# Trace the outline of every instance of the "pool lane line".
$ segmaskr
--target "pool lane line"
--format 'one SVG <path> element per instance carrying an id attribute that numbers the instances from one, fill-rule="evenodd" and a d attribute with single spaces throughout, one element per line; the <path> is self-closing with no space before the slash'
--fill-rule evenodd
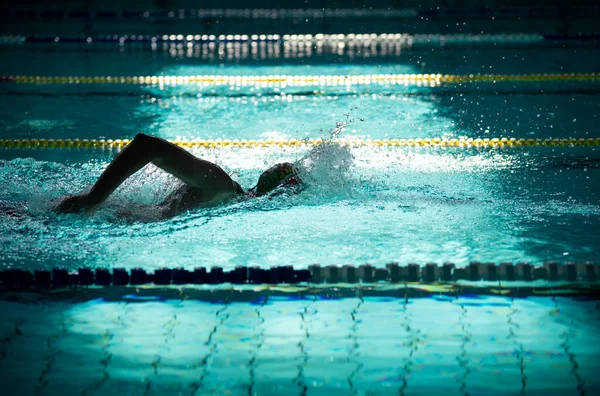
<path id="1" fill-rule="evenodd" d="M 458 324 L 462 330 L 460 348 L 460 352 L 455 358 L 460 368 L 464 371 L 458 377 L 457 379 L 460 385 L 459 392 L 465 396 L 469 396 L 470 394 L 467 390 L 467 380 L 472 370 L 469 364 L 471 359 L 468 354 L 469 351 L 467 346 L 472 346 L 472 341 L 473 335 L 470 329 L 470 325 L 467 321 L 467 309 L 463 303 L 459 302 L 458 304 L 461 310 L 458 320 Z"/>
<path id="2" fill-rule="evenodd" d="M 559 138 L 533 139 L 503 137 L 499 138 L 453 138 L 449 139 L 441 138 L 391 139 L 337 139 L 333 140 L 313 139 L 257 140 L 236 139 L 232 140 L 168 140 L 179 147 L 214 149 L 237 148 L 257 149 L 262 148 L 294 148 L 312 147 L 327 144 L 334 144 L 352 147 L 413 147 L 436 148 L 444 147 L 465 148 L 507 148 L 530 147 L 600 147 L 600 138 Z M 120 149 L 131 143 L 131 139 L 0 139 L 0 148 L 11 149 Z"/>
<path id="3" fill-rule="evenodd" d="M 571 364 L 571 369 L 570 371 L 575 380 L 577 385 L 576 387 L 578 395 L 586 395 L 586 383 L 580 371 L 580 365 L 575 354 L 572 350 L 573 340 L 577 338 L 578 332 L 575 328 L 578 324 L 571 316 L 568 324 L 564 324 L 565 317 L 561 318 L 561 320 L 557 320 L 557 315 L 561 313 L 558 302 L 558 300 L 555 295 L 553 299 L 555 303 L 555 308 L 551 311 L 549 316 L 554 319 L 557 323 L 563 327 L 567 327 L 567 329 L 559 333 L 559 337 L 562 341 L 560 345 L 564 354 L 568 359 Z"/>
<path id="4" fill-rule="evenodd" d="M 249 359 L 246 365 L 248 369 L 248 375 L 249 381 L 247 387 L 248 396 L 257 394 L 256 389 L 257 381 L 256 377 L 257 361 L 258 355 L 265 341 L 265 319 L 261 312 L 268 303 L 269 296 L 268 293 L 261 299 L 259 306 L 257 301 L 255 302 L 258 306 L 254 311 L 260 323 L 254 325 L 252 330 L 253 334 L 252 338 L 255 342 L 254 345 L 250 345 L 255 347 L 249 352 Z"/>
<path id="5" fill-rule="evenodd" d="M 409 289 L 405 283 L 403 301 L 401 310 L 402 314 L 403 322 L 401 325 L 406 334 L 408 339 L 401 344 L 402 347 L 409 347 L 408 352 L 403 361 L 402 367 L 399 367 L 397 371 L 398 373 L 397 378 L 402 381 L 397 393 L 401 396 L 405 396 L 409 378 L 415 364 L 414 357 L 418 350 L 421 342 L 421 330 L 417 329 L 412 319 L 412 315 L 409 309 L 409 297 L 410 299 Z"/>
<path id="6" fill-rule="evenodd" d="M 565 42 L 594 42 L 600 40 L 600 33 L 593 32 L 572 34 L 510 33 L 488 34 L 463 34 L 459 33 L 441 34 L 376 33 L 352 34 L 319 33 L 313 34 L 206 34 L 134 35 L 49 35 L 45 34 L 29 35 L 0 35 L 0 44 L 43 44 L 60 45 L 64 44 L 107 45 L 141 47 L 151 47 L 157 50 L 165 45 L 169 48 L 182 44 L 187 48 L 211 43 L 232 44 L 263 44 L 267 43 L 285 45 L 335 45 L 342 43 L 355 46 L 388 45 L 395 45 L 427 47 L 437 47 L 449 45 L 467 46 L 485 44 L 497 44 L 504 45 L 508 44 L 525 45 L 540 43 Z"/>
<path id="7" fill-rule="evenodd" d="M 520 311 L 516 308 L 514 296 L 510 300 L 511 302 L 509 310 L 506 316 L 509 333 L 506 339 L 510 341 L 513 345 L 514 350 L 513 355 L 516 359 L 519 370 L 521 387 L 518 395 L 526 395 L 527 379 L 525 361 L 525 352 L 526 352 L 522 343 L 519 339 L 519 334 L 518 333 L 521 327 L 516 321 L 515 314 Z"/>
<path id="8" fill-rule="evenodd" d="M 311 334 L 310 332 L 313 319 L 318 314 L 318 309 L 316 306 L 317 301 L 318 301 L 316 292 L 310 296 L 305 297 L 305 299 L 311 301 L 298 312 L 301 319 L 300 324 L 300 329 L 303 336 L 301 340 L 296 344 L 300 352 L 300 356 L 296 365 L 298 371 L 292 382 L 297 385 L 300 396 L 307 396 L 308 388 L 307 379 L 305 375 L 305 371 L 309 360 L 309 355 L 310 347 L 306 347 L 309 342 Z"/>
<path id="9" fill-rule="evenodd" d="M 350 394 L 354 396 L 360 394 L 355 383 L 355 378 L 363 368 L 364 364 L 360 360 L 360 348 L 359 338 L 357 332 L 359 325 L 362 321 L 357 319 L 357 316 L 361 307 L 365 301 L 359 288 L 357 295 L 358 300 L 357 304 L 350 313 L 352 324 L 350 331 L 346 338 L 350 340 L 350 346 L 348 350 L 348 355 L 345 360 L 349 364 L 354 364 L 354 367 L 348 376 L 346 380 L 350 389 Z"/>
<path id="10" fill-rule="evenodd" d="M 63 9 L 18 8 L 1 10 L 0 18 L 7 20 L 15 19 L 22 20 L 53 20 L 57 21 L 94 20 L 111 21 L 111 19 L 122 19 L 128 21 L 139 19 L 148 21 L 165 20 L 176 22 L 210 19 L 259 20 L 306 19 L 345 19 L 349 18 L 414 19 L 455 19 L 469 18 L 497 20 L 520 18 L 555 18 L 563 16 L 565 10 L 561 7 L 549 6 L 541 7 L 513 6 L 511 7 L 446 7 L 428 8 L 424 7 L 358 8 L 222 8 L 164 9 L 105 9 L 91 10 L 79 8 L 63 10 Z M 589 17 L 600 14 L 600 7 L 594 6 L 571 7 L 568 11 L 569 16 Z"/>
<path id="11" fill-rule="evenodd" d="M 315 34 L 286 34 L 282 35 L 274 34 L 221 34 L 185 35 L 181 34 L 161 35 L 31 35 L 0 35 L 0 44 L 23 44 L 28 43 L 57 45 L 62 44 L 102 44 L 144 46 L 159 44 L 175 45 L 184 43 L 186 47 L 210 43 L 237 43 L 241 44 L 256 43 L 298 44 L 310 43 L 316 45 L 338 43 L 342 42 L 355 45 L 390 44 L 441 46 L 450 44 L 467 45 L 487 43 L 508 44 L 529 44 L 547 41 L 559 41 L 568 40 L 587 41 L 600 39 L 600 35 L 593 33 L 584 33 L 570 36 L 566 35 L 522 34 L 501 33 L 497 34 L 417 34 L 399 33 L 333 34 L 319 33 Z"/>
<path id="12" fill-rule="evenodd" d="M 108 269 L 104 268 L 82 268 L 70 272 L 65 268 L 41 269 L 33 271 L 18 269 L 0 270 L 0 289 L 57 289 L 76 286 L 131 286 L 154 285 L 160 286 L 179 285 L 219 285 L 226 284 L 242 286 L 270 285 L 276 288 L 280 285 L 292 285 L 304 284 L 307 291 L 321 286 L 347 284 L 350 288 L 355 287 L 349 285 L 374 285 L 379 284 L 392 290 L 396 287 L 407 287 L 407 282 L 418 283 L 422 286 L 431 285 L 433 291 L 451 291 L 457 282 L 491 282 L 487 286 L 503 288 L 502 282 L 519 282 L 542 288 L 539 281 L 546 281 L 564 286 L 581 283 L 582 288 L 598 283 L 600 265 L 589 262 L 581 263 L 566 262 L 563 266 L 551 261 L 539 266 L 534 266 L 528 263 L 503 263 L 499 264 L 472 262 L 468 266 L 457 268 L 454 264 L 446 263 L 441 266 L 431 263 L 422 267 L 416 264 L 401 266 L 395 263 L 388 264 L 384 267 L 375 267 L 370 265 L 350 266 L 328 266 L 312 265 L 307 269 L 295 269 L 291 266 L 280 266 L 263 269 L 255 267 L 237 267 L 229 271 L 224 271 L 222 267 L 198 268 L 191 270 L 180 268 L 163 268 L 150 272 L 140 268 L 128 270 L 121 268 Z"/>
<path id="13" fill-rule="evenodd" d="M 174 328 L 179 324 L 176 312 L 173 312 L 165 323 L 161 327 L 164 331 L 163 335 L 164 337 L 164 341 L 161 345 L 156 345 L 157 349 L 156 353 L 153 356 L 153 360 L 149 363 L 152 368 L 152 373 L 145 376 L 142 382 L 144 385 L 144 394 L 146 395 L 151 393 L 155 381 L 153 381 L 159 374 L 159 369 L 163 360 L 164 353 L 159 353 L 163 350 L 169 351 L 169 339 L 174 339 Z"/>
<path id="14" fill-rule="evenodd" d="M 14 326 L 13 330 L 4 334 L 0 340 L 0 368 L 2 363 L 5 359 L 12 345 L 14 339 L 23 335 L 23 333 L 20 327 L 27 321 L 21 317 L 14 322 Z"/>
<path id="15" fill-rule="evenodd" d="M 109 367 L 111 361 L 113 361 L 113 347 L 117 344 L 115 340 L 117 332 L 127 330 L 127 324 L 124 319 L 126 317 L 130 314 L 131 308 L 128 301 L 122 301 L 117 305 L 120 309 L 119 312 L 112 312 L 116 316 L 110 320 L 109 325 L 104 331 L 102 335 L 102 345 L 101 349 L 103 354 L 102 359 L 98 361 L 101 366 L 101 371 L 102 377 L 85 388 L 81 392 L 81 396 L 87 396 L 98 392 L 111 378 Z"/>
<path id="16" fill-rule="evenodd" d="M 211 362 L 218 353 L 218 344 L 214 339 L 217 335 L 224 324 L 231 316 L 227 311 L 229 307 L 229 301 L 224 301 L 218 303 L 222 305 L 215 313 L 215 317 L 216 321 L 209 333 L 207 339 L 203 344 L 208 350 L 203 356 L 201 360 L 197 363 L 188 367 L 195 371 L 199 371 L 197 379 L 188 384 L 187 388 L 193 396 L 205 388 L 205 381 L 209 374 Z"/>
<path id="17" fill-rule="evenodd" d="M 232 76 L 222 75 L 151 76 L 0 76 L 0 83 L 10 84 L 61 85 L 81 84 L 134 85 L 159 85 L 178 86 L 182 85 L 231 86 L 277 85 L 288 86 L 342 86 L 365 85 L 422 85 L 435 87 L 445 84 L 523 82 L 552 82 L 569 81 L 596 82 L 600 81 L 600 73 L 537 73 L 533 74 L 383 74 L 337 75 L 239 75 Z"/>
<path id="18" fill-rule="evenodd" d="M 48 379 L 48 375 L 55 371 L 55 363 L 58 357 L 64 353 L 64 347 L 60 346 L 60 340 L 70 335 L 68 327 L 67 329 L 66 314 L 62 313 L 60 317 L 60 324 L 59 322 L 60 329 L 53 334 L 48 336 L 46 341 L 47 351 L 43 358 L 44 363 L 43 368 L 38 377 L 37 385 L 35 389 L 35 394 L 38 395 L 45 392 L 50 382 Z"/>

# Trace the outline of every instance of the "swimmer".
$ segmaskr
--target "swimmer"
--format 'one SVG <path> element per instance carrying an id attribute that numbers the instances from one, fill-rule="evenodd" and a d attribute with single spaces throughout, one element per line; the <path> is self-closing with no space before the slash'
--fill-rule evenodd
<path id="1" fill-rule="evenodd" d="M 100 205 L 129 177 L 149 163 L 151 163 L 182 181 L 182 185 L 165 199 L 157 208 L 167 217 L 172 217 L 184 211 L 198 207 L 205 207 L 218 205 L 242 196 L 255 197 L 264 195 L 282 186 L 299 186 L 302 182 L 293 163 L 276 164 L 261 174 L 256 186 L 246 192 L 220 166 L 196 157 L 187 151 L 165 140 L 144 134 L 138 134 L 111 162 L 88 192 L 64 198 L 54 209 L 60 213 L 71 213 L 89 211 Z"/>

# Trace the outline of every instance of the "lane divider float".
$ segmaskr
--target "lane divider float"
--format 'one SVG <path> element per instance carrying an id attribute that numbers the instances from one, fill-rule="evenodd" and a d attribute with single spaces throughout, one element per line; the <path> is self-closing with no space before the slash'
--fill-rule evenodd
<path id="1" fill-rule="evenodd" d="M 454 7 L 418 8 L 403 7 L 375 8 L 253 8 L 149 9 L 102 9 L 96 10 L 80 9 L 55 9 L 21 8 L 4 10 L 1 19 L 9 19 L 30 20 L 35 19 L 66 20 L 82 20 L 95 19 L 108 20 L 116 18 L 128 20 L 137 19 L 166 20 L 179 21 L 189 19 L 206 19 L 210 18 L 229 19 L 248 19 L 252 20 L 263 19 L 286 19 L 359 18 L 411 19 L 420 18 L 440 18 L 456 20 L 458 18 L 497 19 L 508 19 L 528 17 L 535 17 L 554 18 L 563 16 L 565 12 L 564 7 L 542 6 L 530 7 L 516 6 L 511 7 Z M 598 15 L 600 11 L 600 6 L 575 6 L 568 9 L 568 16 L 588 17 Z"/>
<path id="2" fill-rule="evenodd" d="M 71 44 L 75 43 L 88 44 L 116 44 L 120 45 L 131 44 L 159 44 L 163 43 L 174 44 L 229 43 L 260 43 L 264 42 L 281 44 L 307 42 L 316 44 L 337 43 L 341 42 L 360 45 L 361 44 L 386 43 L 395 44 L 428 44 L 434 46 L 450 44 L 468 45 L 486 43 L 511 44 L 530 44 L 548 41 L 555 41 L 560 40 L 560 35 L 551 40 L 540 34 L 414 34 L 400 33 L 332 34 L 319 33 L 315 34 L 218 34 L 204 34 L 135 35 L 64 35 L 60 36 L 52 35 L 0 35 L 0 44 L 38 43 L 45 44 Z M 588 40 L 600 37 L 592 33 L 575 36 L 571 39 Z"/>
<path id="3" fill-rule="evenodd" d="M 0 76 L 0 83 L 47 85 L 54 84 L 108 84 L 151 85 L 230 85 L 239 86 L 262 85 L 308 86 L 365 85 L 387 85 L 391 84 L 408 85 L 425 85 L 436 86 L 444 84 L 483 83 L 499 83 L 510 82 L 514 83 L 529 82 L 556 82 L 567 81 L 596 82 L 600 81 L 600 73 L 536 73 L 534 74 L 467 74 L 463 75 L 447 74 L 380 74 L 346 75 L 275 75 L 255 76 L 199 75 L 173 76 Z"/>
<path id="4" fill-rule="evenodd" d="M 332 140 L 316 139 L 260 140 L 247 140 L 243 139 L 223 140 L 170 140 L 170 142 L 180 147 L 189 148 L 222 149 L 227 148 L 257 148 L 310 147 L 327 144 L 335 144 L 353 147 L 425 147 L 434 148 L 443 147 L 466 148 L 497 148 L 538 147 L 600 147 L 600 138 L 562 138 L 530 139 L 501 137 L 503 138 L 460 138 L 444 139 L 440 138 L 408 139 L 368 139 L 364 140 L 352 139 L 336 139 Z M 131 142 L 131 139 L 0 139 L 0 148 L 11 149 L 121 149 Z"/>
<path id="5" fill-rule="evenodd" d="M 220 267 L 187 269 L 183 268 L 160 268 L 151 272 L 141 268 L 128 269 L 120 268 L 109 269 L 103 268 L 81 268 L 76 271 L 69 271 L 64 268 L 30 270 L 12 269 L 0 271 L 0 289 L 59 288 L 78 286 L 133 286 L 150 284 L 159 285 L 216 285 L 228 283 L 236 285 L 253 284 L 293 284 L 304 283 L 321 284 L 325 283 L 334 284 L 342 283 L 357 284 L 422 282 L 426 284 L 463 281 L 477 282 L 481 281 L 494 282 L 514 281 L 531 282 L 544 280 L 551 282 L 578 282 L 597 283 L 600 266 L 591 262 L 578 263 L 570 262 L 560 265 L 556 262 L 547 262 L 539 266 L 534 266 L 528 263 L 502 263 L 498 265 L 491 263 L 472 262 L 464 267 L 458 267 L 451 263 L 446 263 L 441 266 L 432 263 L 421 266 L 417 264 L 400 265 L 392 262 L 384 267 L 375 267 L 367 264 L 358 266 L 328 266 L 312 265 L 307 269 L 295 269 L 291 266 L 278 266 L 265 269 L 257 267 L 240 267 L 227 271 Z"/>

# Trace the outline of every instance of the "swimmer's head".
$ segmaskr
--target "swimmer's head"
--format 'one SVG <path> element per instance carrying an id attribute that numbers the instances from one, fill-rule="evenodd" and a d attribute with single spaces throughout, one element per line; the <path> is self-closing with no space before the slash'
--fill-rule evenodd
<path id="1" fill-rule="evenodd" d="M 265 194 L 281 186 L 292 185 L 300 185 L 302 182 L 295 167 L 292 163 L 281 163 L 273 166 L 261 174 L 261 175 L 256 186 L 253 190 L 253 193 L 260 196 Z"/>

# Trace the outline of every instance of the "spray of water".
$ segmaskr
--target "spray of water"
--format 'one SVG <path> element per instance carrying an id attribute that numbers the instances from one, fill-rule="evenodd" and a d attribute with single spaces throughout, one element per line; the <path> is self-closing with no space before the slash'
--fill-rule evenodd
<path id="1" fill-rule="evenodd" d="M 335 140 L 339 138 L 348 125 L 354 121 L 351 117 L 352 108 L 348 113 L 345 114 L 346 119 L 341 122 L 337 122 L 334 128 L 332 128 L 319 144 L 315 146 L 307 153 L 296 162 L 298 168 L 302 179 L 310 187 L 312 199 L 320 197 L 321 198 L 330 199 L 334 197 L 346 196 L 351 193 L 352 187 L 356 182 L 352 170 L 354 163 L 354 156 L 351 152 L 349 147 L 337 144 Z"/>

